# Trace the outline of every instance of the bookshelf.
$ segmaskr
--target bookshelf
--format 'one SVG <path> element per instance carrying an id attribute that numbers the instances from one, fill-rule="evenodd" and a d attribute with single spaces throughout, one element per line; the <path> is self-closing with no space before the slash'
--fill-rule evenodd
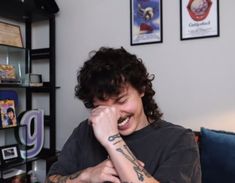
<path id="1" fill-rule="evenodd" d="M 0 128 L 0 138 L 1 136 L 0 145 L 0 182 L 13 182 L 13 179 L 20 178 L 25 179 L 26 181 L 27 163 L 27 158 L 22 158 L 21 153 L 26 153 L 27 150 L 25 146 L 21 146 L 19 143 L 19 135 L 21 133 L 25 139 L 27 134 L 26 135 L 27 129 L 26 131 L 27 126 L 25 125 L 20 125 L 11 127 L 4 128 Z"/>
<path id="2" fill-rule="evenodd" d="M 38 5 L 35 0 L 26 0 L 22 1 L 16 0 L 5 0 L 0 2 L 0 21 L 13 21 L 18 23 L 24 27 L 24 33 L 25 43 L 23 48 L 5 45 L 0 45 L 0 64 L 5 64 L 9 63 L 15 66 L 16 70 L 16 75 L 19 82 L 7 83 L 0 83 L 0 90 L 14 90 L 21 95 L 24 101 L 19 104 L 18 111 L 21 109 L 26 111 L 31 110 L 38 106 L 36 101 L 40 101 L 45 96 L 46 103 L 38 107 L 46 111 L 44 117 L 45 142 L 43 147 L 38 156 L 27 160 L 26 165 L 26 172 L 32 169 L 33 162 L 42 159 L 46 160 L 53 159 L 52 157 L 56 156 L 56 88 L 56 79 L 55 66 L 56 68 L 55 49 L 56 44 L 55 36 L 56 30 L 55 25 L 55 15 L 58 10 L 54 1 L 47 1 L 49 4 L 42 4 Z M 41 62 L 46 63 L 48 79 L 42 81 L 43 85 L 41 86 L 33 86 L 25 85 L 24 81 L 28 73 L 32 73 L 34 64 L 39 65 Z M 33 40 L 32 36 L 35 23 L 41 25 L 49 26 L 48 37 L 49 46 L 41 48 L 33 48 L 32 44 Z M 46 172 L 49 170 L 50 162 L 46 163 Z M 42 73 L 42 78 L 45 71 L 44 67 L 41 69 Z M 8 61 L 5 59 L 8 55 Z"/>

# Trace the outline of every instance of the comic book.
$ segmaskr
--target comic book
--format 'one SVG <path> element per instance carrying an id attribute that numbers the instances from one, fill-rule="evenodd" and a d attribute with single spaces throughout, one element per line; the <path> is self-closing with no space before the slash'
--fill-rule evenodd
<path id="1" fill-rule="evenodd" d="M 15 110 L 15 104 L 14 100 L 0 100 L 0 110 L 1 118 L 0 116 L 1 121 L 1 125 L 0 125 L 3 129 L 4 128 L 12 126 L 16 126 L 17 124 L 17 120 Z"/>
<path id="2" fill-rule="evenodd" d="M 15 67 L 11 65 L 1 64 L 0 65 L 0 80 L 5 81 L 3 80 L 10 81 L 15 81 L 16 79 L 16 74 Z"/>

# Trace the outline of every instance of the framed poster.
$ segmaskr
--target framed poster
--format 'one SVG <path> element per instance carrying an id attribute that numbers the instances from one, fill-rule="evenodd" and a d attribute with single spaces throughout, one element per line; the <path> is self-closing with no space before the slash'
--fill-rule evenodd
<path id="1" fill-rule="evenodd" d="M 16 161 L 21 160 L 21 158 L 19 148 L 17 144 L 13 144 L 15 145 L 11 145 L 0 147 L 1 163 L 2 164 L 4 164 L 11 161 Z"/>
<path id="2" fill-rule="evenodd" d="M 0 100 L 0 113 L 1 117 L 0 115 L 1 120 L 0 120 L 1 122 L 0 127 L 5 128 L 13 126 L 17 126 L 17 119 L 15 109 L 15 102 L 14 100 L 10 100 L 6 99 L 7 100 Z"/>
<path id="3" fill-rule="evenodd" d="M 162 41 L 162 0 L 130 0 L 130 8 L 131 6 L 130 14 L 131 34 L 131 45 L 137 45 L 155 43 L 161 43 Z"/>
<path id="4" fill-rule="evenodd" d="M 16 71 L 14 66 L 9 64 L 0 64 L 0 83 L 4 81 L 8 82 L 15 81 L 16 81 Z"/>
<path id="5" fill-rule="evenodd" d="M 219 0 L 180 0 L 180 24 L 181 24 L 180 28 L 181 40 L 195 39 L 199 38 L 218 37 L 220 32 L 219 27 Z"/>
<path id="6" fill-rule="evenodd" d="M 0 44 L 2 44 L 12 46 L 19 47 L 23 47 L 23 45 L 21 33 L 20 26 L 7 23 L 3 22 L 0 22 Z"/>

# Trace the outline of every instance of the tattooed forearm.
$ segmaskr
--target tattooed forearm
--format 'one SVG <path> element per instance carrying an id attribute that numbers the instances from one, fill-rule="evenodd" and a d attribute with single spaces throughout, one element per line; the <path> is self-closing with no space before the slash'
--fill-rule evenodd
<path id="1" fill-rule="evenodd" d="M 123 154 L 125 158 L 126 158 L 134 165 L 133 168 L 137 175 L 138 179 L 138 180 L 143 181 L 144 181 L 144 178 L 143 173 L 137 162 L 137 160 L 133 155 L 129 153 L 129 152 L 128 150 L 126 154 L 123 149 L 119 148 L 115 149 L 122 154 Z M 125 149 L 127 148 L 124 144 L 124 149 Z"/>
<path id="2" fill-rule="evenodd" d="M 123 141 L 121 140 L 118 141 L 113 143 L 113 145 L 115 145 Z"/>
<path id="3" fill-rule="evenodd" d="M 108 137 L 108 141 L 112 142 L 113 141 L 116 139 L 121 138 L 120 134 L 116 134 Z"/>
<path id="4" fill-rule="evenodd" d="M 46 179 L 45 183 L 66 183 L 67 180 L 71 180 L 75 179 L 80 175 L 82 171 L 79 171 L 71 175 L 67 176 L 56 175 L 48 177 Z"/>
<path id="5" fill-rule="evenodd" d="M 136 159 L 134 155 L 130 150 L 127 145 L 124 145 L 124 147 L 126 150 L 131 156 L 134 160 L 136 163 L 136 160 L 138 164 L 136 170 L 140 169 L 140 171 L 141 171 L 146 175 L 144 176 L 151 177 L 151 176 L 143 167 L 139 165 L 139 161 Z M 134 168 L 135 170 L 135 167 Z"/>
<path id="6" fill-rule="evenodd" d="M 79 171 L 69 176 L 69 179 L 72 180 L 77 178 L 82 172 L 83 171 Z"/>
<path id="7" fill-rule="evenodd" d="M 53 176 L 47 177 L 45 182 L 48 183 L 66 183 L 67 179 L 68 181 L 68 176 L 64 176 L 57 175 Z"/>
<path id="8" fill-rule="evenodd" d="M 117 148 L 116 150 L 121 153 L 130 161 L 134 164 L 136 164 L 136 160 L 137 160 L 133 154 L 132 154 L 127 146 L 128 145 L 123 145 L 124 149 L 123 151 L 123 149 L 121 148 Z M 126 151 L 128 152 L 126 153 L 125 154 L 124 150 L 125 150 Z"/>
<path id="9" fill-rule="evenodd" d="M 133 166 L 133 168 L 137 175 L 138 179 L 138 180 L 143 181 L 144 181 L 144 178 L 143 173 L 139 167 L 137 166 Z"/>
<path id="10" fill-rule="evenodd" d="M 144 175 L 148 177 L 152 176 L 141 166 L 140 165 L 138 161 L 130 150 L 127 145 L 124 145 L 123 148 L 125 149 L 119 148 L 115 149 L 122 154 L 123 154 L 125 158 L 129 160 L 134 166 L 133 165 L 133 169 L 136 173 L 138 178 L 138 180 L 143 181 L 144 181 Z"/>

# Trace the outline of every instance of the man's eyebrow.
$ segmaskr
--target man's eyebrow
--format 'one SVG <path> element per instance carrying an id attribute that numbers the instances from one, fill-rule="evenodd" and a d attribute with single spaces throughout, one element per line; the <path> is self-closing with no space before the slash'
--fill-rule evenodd
<path id="1" fill-rule="evenodd" d="M 127 96 L 127 92 L 123 93 L 121 95 L 117 96 L 118 97 L 114 100 L 116 101 L 120 100 L 122 98 Z"/>

